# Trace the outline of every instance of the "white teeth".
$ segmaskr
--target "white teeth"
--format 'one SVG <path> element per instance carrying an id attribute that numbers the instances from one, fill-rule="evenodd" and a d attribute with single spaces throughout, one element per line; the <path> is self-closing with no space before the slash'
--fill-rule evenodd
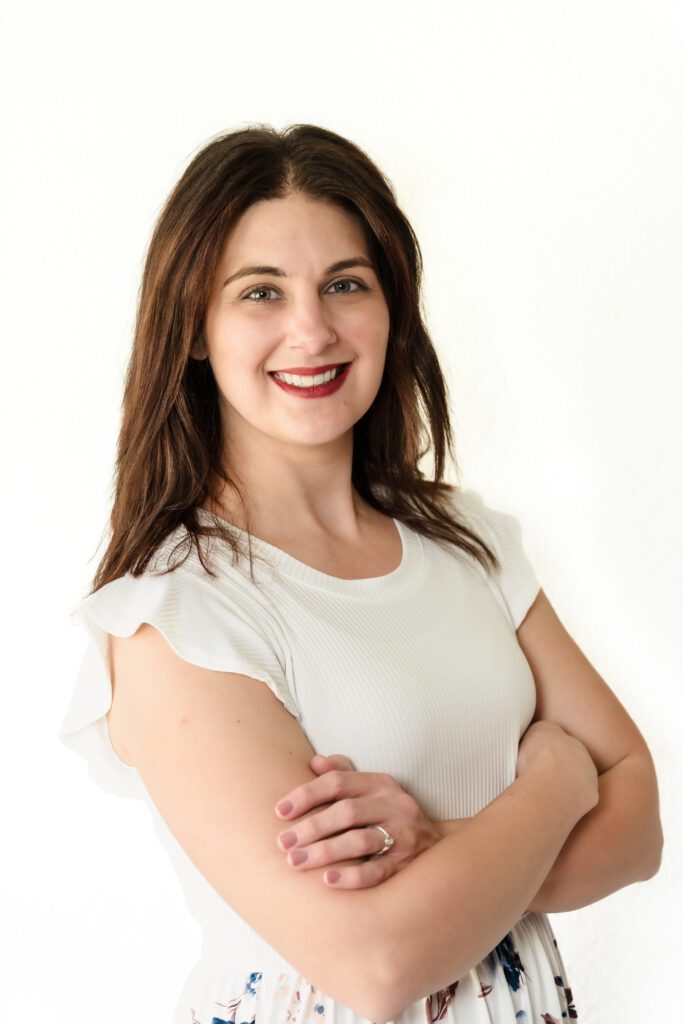
<path id="1" fill-rule="evenodd" d="M 304 376 L 295 374 L 279 373 L 273 373 L 274 377 L 287 383 L 293 385 L 300 387 L 311 387 L 326 383 L 332 380 L 341 368 L 341 366 L 321 374 L 313 376 Z"/>

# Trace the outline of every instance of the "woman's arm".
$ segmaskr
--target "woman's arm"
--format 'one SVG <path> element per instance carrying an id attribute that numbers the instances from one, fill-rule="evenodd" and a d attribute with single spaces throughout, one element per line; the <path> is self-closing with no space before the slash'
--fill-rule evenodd
<path id="1" fill-rule="evenodd" d="M 591 904 L 628 885 L 651 878 L 659 870 L 663 842 L 655 770 L 648 752 L 628 756 L 598 777 L 599 804 L 580 820 L 570 834 L 551 870 L 528 907 L 529 911 L 556 912 L 569 911 Z"/>
<path id="2" fill-rule="evenodd" d="M 376 900 L 383 917 L 387 961 L 384 987 L 389 999 L 382 1021 L 395 1018 L 414 1001 L 451 984 L 485 956 L 518 921 L 548 873 L 574 824 L 594 806 L 597 796 L 586 806 L 587 788 L 565 757 L 558 758 L 552 743 L 508 788 L 477 814 L 379 886 L 366 891 Z M 595 770 L 583 747 L 585 758 L 595 779 Z"/>
<path id="3" fill-rule="evenodd" d="M 575 825 L 559 853 L 547 876 L 526 909 L 531 912 L 559 913 L 577 909 L 595 902 L 628 885 L 651 878 L 658 871 L 661 860 L 662 840 L 656 777 L 650 754 L 646 753 L 632 753 L 598 777 L 599 803 Z M 458 818 L 432 822 L 442 837 L 454 834 L 470 818 Z"/>
<path id="4" fill-rule="evenodd" d="M 655 770 L 649 752 L 631 754 L 598 776 L 599 803 L 573 827 L 541 887 L 525 908 L 530 911 L 557 913 L 589 905 L 620 889 L 652 878 L 659 868 L 663 843 L 658 807 L 659 803 Z M 441 837 L 452 836 L 471 818 L 448 818 L 441 821 L 431 821 Z"/>
<path id="5" fill-rule="evenodd" d="M 591 808 L 597 799 L 597 772 L 584 746 L 550 723 L 538 723 L 531 743 L 541 761 L 520 760 L 518 779 L 475 817 L 428 822 L 435 835 L 430 844 L 372 888 L 355 888 L 350 880 L 361 867 L 356 860 L 325 861 L 324 870 L 331 865 L 342 870 L 345 880 L 340 892 L 382 892 L 368 918 L 378 918 L 372 932 L 376 946 L 382 948 L 375 988 L 376 997 L 384 999 L 372 1020 L 392 1020 L 418 998 L 453 983 L 495 946 L 523 913 L 523 893 L 533 893 L 571 829 L 565 811 L 575 803 L 570 819 L 579 820 L 576 808 L 582 786 L 577 787 L 576 774 L 553 758 L 559 734 L 582 751 L 582 757 L 592 788 Z M 293 807 L 286 818 L 298 837 L 298 847 L 315 851 L 317 840 L 360 821 L 351 812 L 357 790 L 343 785 L 345 768 L 349 776 L 356 775 L 344 755 L 326 758 L 342 770 L 328 775 L 322 788 L 320 778 L 282 794 Z M 424 863 L 425 855 L 431 857 L 423 873 L 417 873 L 411 865 Z M 591 812 L 583 798 L 584 819 Z M 307 822 L 305 816 L 311 808 L 318 809 Z M 383 899 L 392 883 L 389 904 Z M 451 918 L 450 907 L 457 907 L 458 913 Z M 436 848 L 446 856 L 432 856 Z M 392 808 L 391 799 L 385 798 L 389 812 Z M 348 970 L 355 970 L 352 961 L 347 961 Z M 361 904 L 363 914 L 369 913 L 366 904 Z"/>
<path id="6" fill-rule="evenodd" d="M 622 704 L 565 628 L 542 589 L 517 630 L 517 639 L 532 671 L 538 696 L 534 720 L 553 721 L 584 744 L 599 772 L 599 804 L 576 826 L 544 883 L 529 909 L 565 911 L 589 904 L 626 885 L 653 877 L 660 865 L 663 840 L 655 766 L 645 740 Z"/>
<path id="7" fill-rule="evenodd" d="M 272 810 L 284 792 L 312 779 L 308 761 L 314 752 L 301 727 L 264 683 L 241 675 L 202 668 L 180 659 L 156 629 L 144 623 L 132 637 L 112 637 L 112 673 L 122 710 L 123 742 L 156 807 L 182 848 L 216 892 L 259 934 L 318 989 L 374 1022 L 390 1021 L 411 1002 L 454 981 L 486 955 L 515 923 L 542 882 L 576 821 L 595 804 L 575 754 L 567 755 L 567 744 L 576 744 L 590 765 L 596 798 L 595 771 L 583 747 L 567 735 L 526 768 L 512 785 L 454 835 L 444 838 L 385 883 L 365 890 L 336 891 L 321 878 L 326 868 L 300 873 L 289 871 L 275 842 L 282 825 Z"/>

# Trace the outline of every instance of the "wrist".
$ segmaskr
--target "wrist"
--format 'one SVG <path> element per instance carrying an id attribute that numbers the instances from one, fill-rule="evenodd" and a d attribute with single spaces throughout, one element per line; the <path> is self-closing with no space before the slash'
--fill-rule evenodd
<path id="1" fill-rule="evenodd" d="M 445 837 L 446 833 L 443 827 L 446 823 L 442 821 L 431 821 L 432 826 L 438 835 L 440 839 Z"/>
<path id="2" fill-rule="evenodd" d="M 557 761 L 550 756 L 546 759 L 540 755 L 526 769 L 522 775 L 518 775 L 508 791 L 515 794 L 515 798 L 529 804 L 532 813 L 539 814 L 539 821 L 544 821 L 549 829 L 558 828 L 568 834 L 586 812 L 582 797 L 577 788 L 558 767 Z"/>
<path id="3" fill-rule="evenodd" d="M 456 819 L 449 819 L 431 822 L 439 834 L 440 838 L 444 838 L 458 830 L 469 818 L 460 818 Z"/>

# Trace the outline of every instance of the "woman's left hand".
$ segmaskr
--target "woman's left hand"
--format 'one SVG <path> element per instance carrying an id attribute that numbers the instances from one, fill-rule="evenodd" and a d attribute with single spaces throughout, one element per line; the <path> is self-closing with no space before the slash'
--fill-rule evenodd
<path id="1" fill-rule="evenodd" d="M 320 777 L 285 793 L 276 806 L 276 814 L 289 824 L 277 837 L 278 846 L 287 853 L 288 863 L 298 871 L 338 864 L 340 877 L 334 883 L 325 871 L 324 881 L 338 888 L 357 889 L 376 885 L 397 872 L 421 853 L 443 838 L 443 833 L 423 813 L 416 801 L 388 773 L 355 771 L 351 761 L 343 755 L 324 756 L 316 754 L 310 761 L 311 767 Z M 375 824 L 384 826 L 396 842 L 384 855 L 376 856 L 384 845 L 384 837 L 378 829 L 366 827 Z M 299 821 L 300 816 L 321 804 L 331 804 L 322 810 Z M 339 865 L 341 861 L 361 857 L 368 858 L 360 863 Z M 286 799 L 293 805 L 284 815 L 278 809 Z M 291 832 L 297 837 L 291 845 L 284 845 L 283 840 Z M 304 852 L 305 858 L 296 864 L 296 855 Z"/>

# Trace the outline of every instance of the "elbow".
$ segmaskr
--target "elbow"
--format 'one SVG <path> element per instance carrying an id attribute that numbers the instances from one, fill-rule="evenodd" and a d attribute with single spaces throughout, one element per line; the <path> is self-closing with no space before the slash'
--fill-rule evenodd
<path id="1" fill-rule="evenodd" d="M 372 991 L 367 993 L 364 1009 L 364 1016 L 375 1024 L 387 1024 L 396 1020 L 409 1004 L 403 1000 L 401 986 L 396 984 L 394 980 L 386 974 L 377 973 L 372 986 Z"/>
<path id="2" fill-rule="evenodd" d="M 396 1001 L 392 996 L 392 990 L 377 967 L 377 961 L 370 958 L 362 959 L 352 955 L 337 960 L 338 969 L 344 961 L 343 977 L 339 976 L 336 984 L 310 978 L 320 991 L 325 992 L 339 1003 L 351 1010 L 358 1018 L 378 1024 L 388 1024 L 398 1016 L 398 1012 L 394 1012 Z"/>
<path id="3" fill-rule="evenodd" d="M 379 989 L 374 993 L 374 999 L 371 999 L 367 1005 L 367 1019 L 376 1024 L 391 1024 L 411 1005 L 407 1001 L 397 998 L 397 990 L 385 990 L 385 988 Z"/>
<path id="4" fill-rule="evenodd" d="M 397 950 L 390 948 L 392 943 L 386 943 L 383 951 L 386 955 L 376 958 L 374 975 L 371 979 L 371 991 L 366 993 L 364 1016 L 375 1024 L 387 1024 L 396 1020 L 410 1004 L 412 1000 L 406 986 L 410 978 L 409 968 L 403 962 Z"/>
<path id="5" fill-rule="evenodd" d="M 659 872 L 662 863 L 664 840 L 662 828 L 660 822 L 658 822 L 658 828 L 651 844 L 650 854 L 645 864 L 645 869 L 642 874 L 641 880 L 646 881 L 652 878 Z"/>
<path id="6" fill-rule="evenodd" d="M 370 997 L 368 1009 L 372 1011 L 368 1016 L 376 1024 L 385 1024 L 396 1021 L 403 1013 L 417 1002 L 422 1002 L 430 993 L 429 983 L 421 983 L 419 953 L 412 943 L 405 943 L 400 951 L 395 946 L 390 956 L 388 950 L 383 965 L 384 970 L 377 973 L 381 980 Z M 453 959 L 448 986 L 467 972 L 468 968 L 458 969 L 456 958 Z M 424 1005 L 419 1012 L 424 1015 Z"/>
<path id="7" fill-rule="evenodd" d="M 390 942 L 384 940 L 376 925 L 373 929 L 364 928 L 352 950 L 345 942 L 345 951 L 338 956 L 336 975 L 340 984 L 334 985 L 320 981 L 318 987 L 349 1008 L 358 1016 L 375 1024 L 387 1024 L 394 1021 L 410 1002 L 409 997 L 405 1002 L 401 1001 L 406 993 L 405 972 L 401 973 L 402 964 L 389 954 Z M 372 931 L 373 937 L 369 943 L 366 939 Z M 344 965 L 343 971 L 339 970 L 343 961 Z"/>
<path id="8" fill-rule="evenodd" d="M 486 953 L 474 947 L 470 929 L 463 928 L 448 944 L 448 956 L 440 955 L 440 950 L 434 946 L 433 930 L 416 928 L 414 924 L 406 931 L 394 922 L 381 946 L 381 955 L 375 958 L 375 967 L 378 983 L 369 995 L 368 1018 L 376 1024 L 394 1022 L 413 1006 L 419 1011 L 417 1017 L 425 1014 L 425 1000 L 435 993 L 442 993 L 448 1002 L 462 979 Z M 462 917 L 467 918 L 467 908 L 464 900 Z M 431 1020 L 429 1004 L 427 1005 L 427 1017 Z"/>
<path id="9" fill-rule="evenodd" d="M 364 1018 L 376 1024 L 391 1024 L 400 1014 L 401 1010 L 395 1011 L 389 1007 L 389 1004 L 379 997 L 379 993 L 375 993 L 375 998 L 370 1000 L 365 1004 L 365 1008 L 361 1013 Z"/>
<path id="10" fill-rule="evenodd" d="M 360 1017 L 375 1024 L 389 1024 L 397 1018 L 405 1007 L 397 1008 L 396 1000 L 391 998 L 391 993 L 375 978 L 375 983 L 371 985 L 371 991 L 364 993 L 363 998 L 350 1000 L 346 1005 Z"/>

